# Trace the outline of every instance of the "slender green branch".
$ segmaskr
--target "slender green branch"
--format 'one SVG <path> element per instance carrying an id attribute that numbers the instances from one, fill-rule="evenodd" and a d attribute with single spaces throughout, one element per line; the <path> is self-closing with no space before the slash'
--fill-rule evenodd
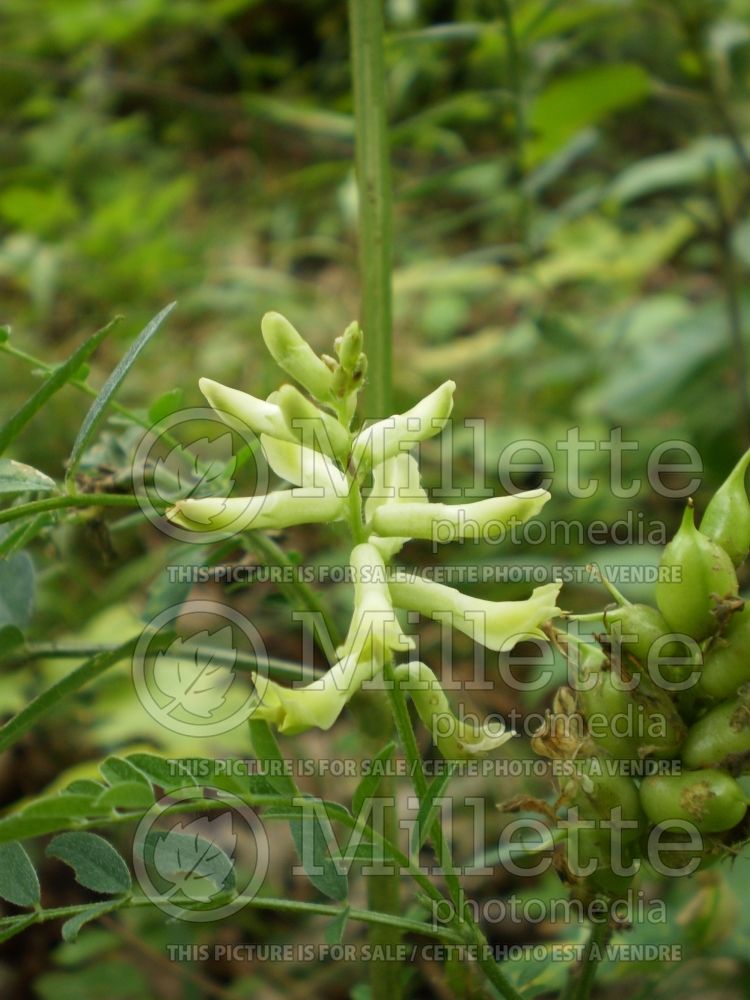
<path id="1" fill-rule="evenodd" d="M 99 653 L 46 690 L 31 702 L 0 729 L 0 754 L 16 742 L 42 717 L 58 705 L 60 701 L 92 681 L 124 659 L 132 655 L 141 636 L 135 636 L 110 651 Z"/>
<path id="2" fill-rule="evenodd" d="M 571 970 L 561 1000 L 587 1000 L 590 994 L 598 966 L 604 956 L 607 942 L 611 934 L 611 929 L 606 922 L 592 923 L 588 940 L 579 966 Z"/>
<path id="3" fill-rule="evenodd" d="M 349 908 L 348 915 L 349 919 L 372 925 L 398 928 L 403 933 L 419 934 L 437 939 L 449 944 L 460 944 L 463 940 L 448 928 L 386 913 L 354 908 Z M 278 898 L 239 895 L 231 901 L 250 908 L 336 917 L 341 915 L 343 907 L 327 904 L 297 901 Z M 43 923 L 57 919 L 65 919 L 90 910 L 92 903 L 41 909 L 34 912 L 32 923 Z M 173 897 L 158 897 L 134 896 L 112 901 L 112 912 L 117 909 L 156 906 L 161 902 L 174 902 Z M 18 916 L 0 918 L 0 928 L 11 926 L 18 920 Z M 191 901 L 186 899 L 182 905 L 189 910 Z"/>
<path id="4" fill-rule="evenodd" d="M 138 500 L 135 496 L 126 494 L 93 494 L 69 494 L 46 498 L 17 505 L 0 511 L 0 524 L 10 522 L 23 517 L 35 515 L 43 512 L 68 508 L 105 507 L 138 507 Z M 163 506 L 166 511 L 169 504 L 165 502 Z"/>
<path id="5" fill-rule="evenodd" d="M 0 345 L 0 350 L 13 357 L 24 362 L 48 375 L 53 373 L 56 366 L 33 356 L 6 341 Z M 125 418 L 130 422 L 147 430 L 151 429 L 153 422 L 135 411 L 119 403 L 115 400 L 111 400 L 109 404 L 110 409 Z M 87 380 L 78 378 L 68 379 L 66 384 L 71 385 L 94 400 L 98 397 L 100 390 L 89 384 Z M 169 446 L 181 448 L 180 442 L 167 432 L 162 432 L 161 437 Z"/>
<path id="6" fill-rule="evenodd" d="M 359 197 L 359 248 L 362 303 L 362 326 L 366 337 L 368 360 L 368 405 L 372 416 L 383 418 L 392 411 L 392 292 L 391 284 L 392 236 L 390 170 L 388 146 L 383 39 L 383 0 L 349 0 L 349 19 L 355 119 L 356 168 Z"/>
<path id="7" fill-rule="evenodd" d="M 34 643 L 19 652 L 12 651 L 2 665 L 6 671 L 20 668 L 29 663 L 44 659 L 49 660 L 59 660 L 87 658 L 118 650 L 117 644 L 84 645 L 61 645 L 54 643 Z M 261 666 L 271 679 L 282 681 L 312 681 L 319 674 L 315 668 L 273 657 L 263 658 Z M 212 663 L 224 665 L 241 672 L 256 672 L 260 664 L 256 657 L 231 649 L 224 649 L 206 643 L 201 645 L 202 650 L 211 654 Z M 180 659 L 180 654 L 172 654 L 168 648 L 161 655 L 166 659 Z"/>

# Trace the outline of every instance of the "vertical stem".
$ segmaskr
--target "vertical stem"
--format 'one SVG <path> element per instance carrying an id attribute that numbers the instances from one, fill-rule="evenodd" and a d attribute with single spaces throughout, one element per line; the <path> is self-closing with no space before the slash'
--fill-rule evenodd
<path id="1" fill-rule="evenodd" d="M 589 997 L 598 966 L 604 956 L 604 952 L 611 933 L 611 929 L 606 922 L 592 924 L 590 933 L 579 968 L 571 972 L 568 982 L 562 996 L 564 1000 L 585 1000 Z"/>
<path id="2" fill-rule="evenodd" d="M 383 418 L 391 412 L 392 385 L 391 196 L 386 110 L 383 34 L 383 0 L 348 0 L 356 137 L 356 167 L 359 202 L 359 251 L 362 304 L 362 324 L 368 361 L 368 388 L 369 416 Z"/>
<path id="3" fill-rule="evenodd" d="M 531 215 L 531 195 L 526 185 L 525 172 L 525 147 L 527 131 L 524 86 L 521 57 L 510 0 L 500 0 L 500 13 L 503 24 L 507 50 L 509 87 L 513 95 L 515 131 L 515 145 L 514 154 L 516 178 L 520 208 L 520 239 L 527 251 L 529 250 Z"/>
<path id="4" fill-rule="evenodd" d="M 359 251 L 362 304 L 361 317 L 368 363 L 368 389 L 369 416 L 383 418 L 392 412 L 391 198 L 386 116 L 385 81 L 383 42 L 383 0 L 348 0 L 356 140 L 356 168 L 359 202 Z M 368 900 L 370 908 L 388 913 L 399 913 L 400 874 L 396 869 L 393 874 L 370 876 L 368 880 Z M 401 996 L 399 963 L 392 961 L 372 961 L 371 966 L 372 1000 L 397 1000 Z M 394 805 L 384 810 L 384 835 L 395 840 L 398 825 L 395 804 L 395 784 L 392 777 L 385 777 L 375 794 Z M 392 927 L 375 928 L 371 932 L 371 943 L 375 946 L 398 944 L 399 934 Z"/>

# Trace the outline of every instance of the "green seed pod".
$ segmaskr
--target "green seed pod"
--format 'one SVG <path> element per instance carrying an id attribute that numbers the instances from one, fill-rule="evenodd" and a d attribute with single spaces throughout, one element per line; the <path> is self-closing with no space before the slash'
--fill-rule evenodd
<path id="1" fill-rule="evenodd" d="M 605 612 L 604 623 L 611 640 L 617 645 L 621 645 L 623 653 L 630 653 L 644 665 L 662 658 L 675 658 L 686 654 L 683 644 L 673 639 L 665 639 L 673 633 L 666 621 L 657 609 L 645 604 L 635 604 L 628 602 Z"/>
<path id="2" fill-rule="evenodd" d="M 613 870 L 613 866 L 628 869 L 633 859 L 635 844 L 643 830 L 645 818 L 641 806 L 637 787 L 632 779 L 622 773 L 619 762 L 603 755 L 567 762 L 572 772 L 563 785 L 561 799 L 569 805 L 567 818 L 596 824 L 578 827 L 572 826 L 567 831 L 567 857 L 569 873 L 575 877 L 594 863 L 595 869 L 586 876 L 584 884 L 608 895 L 618 897 L 627 891 L 635 872 L 629 875 Z"/>
<path id="3" fill-rule="evenodd" d="M 275 312 L 269 312 L 264 315 L 261 322 L 261 331 L 265 344 L 275 361 L 283 370 L 307 389 L 313 397 L 321 401 L 330 400 L 333 377 L 333 373 L 321 358 L 317 356 L 311 347 L 285 317 Z"/>
<path id="4" fill-rule="evenodd" d="M 682 748 L 682 760 L 688 768 L 723 767 L 739 773 L 750 756 L 750 691 L 743 689 L 739 696 L 715 706 L 690 728 Z"/>
<path id="5" fill-rule="evenodd" d="M 621 762 L 616 759 L 600 755 L 566 762 L 571 775 L 563 781 L 562 798 L 578 808 L 581 818 L 599 821 L 604 820 L 615 822 L 614 828 L 620 830 L 624 841 L 638 838 L 644 814 L 640 802 L 637 786 L 631 777 L 623 773 Z"/>
<path id="6" fill-rule="evenodd" d="M 697 687 L 700 693 L 715 699 L 723 699 L 734 694 L 739 687 L 750 681 L 750 610 L 750 604 L 746 604 L 742 610 L 733 615 L 725 631 L 713 641 L 710 647 L 704 655 L 703 666 Z"/>
<path id="7" fill-rule="evenodd" d="M 648 818 L 655 824 L 666 824 L 676 820 L 692 823 L 700 833 L 718 833 L 731 829 L 741 821 L 745 814 L 748 801 L 742 789 L 730 775 L 716 769 L 704 769 L 680 774 L 647 776 L 642 782 L 640 788 L 641 803 Z"/>
<path id="8" fill-rule="evenodd" d="M 701 532 L 723 548 L 729 555 L 735 566 L 739 566 L 747 557 L 750 546 L 750 504 L 745 484 L 745 478 L 750 459 L 749 449 L 739 461 L 720 488 L 716 492 L 707 507 L 700 525 Z"/>
<path id="9" fill-rule="evenodd" d="M 693 829 L 685 829 L 683 825 L 674 825 L 675 820 L 663 821 L 662 828 L 665 834 L 665 839 L 659 841 L 658 855 L 659 867 L 656 871 L 657 877 L 677 877 L 683 874 L 689 865 L 689 874 L 711 867 L 726 856 L 726 850 L 721 840 L 721 835 L 697 834 Z M 644 837 L 642 848 L 644 858 L 648 859 L 653 847 L 649 847 L 649 837 Z"/>
<path id="10" fill-rule="evenodd" d="M 716 610 L 723 598 L 737 598 L 738 584 L 732 561 L 724 550 L 695 527 L 693 506 L 688 505 L 677 533 L 665 548 L 660 563 L 660 575 L 656 587 L 656 599 L 659 610 L 673 631 L 686 634 L 698 640 L 706 638 L 717 626 Z"/>
<path id="11" fill-rule="evenodd" d="M 348 453 L 351 442 L 351 435 L 335 418 L 321 410 L 295 387 L 287 384 L 282 386 L 274 396 L 274 400 L 280 408 L 288 428 L 295 437 L 306 447 L 343 460 Z"/>
<path id="12" fill-rule="evenodd" d="M 676 755 L 686 734 L 686 727 L 670 696 L 643 674 L 632 675 L 614 664 L 606 664 L 603 668 L 591 674 L 594 684 L 584 686 L 579 692 L 579 703 L 588 723 L 591 736 L 599 747 L 618 759 L 640 760 L 648 756 L 669 757 Z"/>

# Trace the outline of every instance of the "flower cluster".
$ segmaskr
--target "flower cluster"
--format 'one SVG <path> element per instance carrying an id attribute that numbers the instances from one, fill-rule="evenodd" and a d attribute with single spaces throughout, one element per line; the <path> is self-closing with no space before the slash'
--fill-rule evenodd
<path id="1" fill-rule="evenodd" d="M 496 602 L 476 599 L 434 582 L 400 574 L 390 563 L 409 539 L 435 539 L 438 525 L 451 524 L 454 538 L 470 537 L 490 523 L 507 527 L 536 515 L 550 497 L 541 490 L 460 505 L 431 504 L 422 485 L 414 446 L 440 433 L 451 416 L 455 383 L 448 380 L 409 410 L 352 430 L 358 394 L 364 383 L 367 365 L 361 328 L 354 322 L 335 343 L 335 357 L 319 356 L 283 316 L 271 312 L 262 319 L 262 338 L 275 361 L 301 388 L 286 383 L 264 400 L 204 378 L 199 386 L 213 409 L 232 422 L 241 421 L 258 439 L 269 466 L 290 488 L 251 498 L 208 498 L 179 501 L 166 515 L 179 526 L 200 531 L 281 529 L 305 523 L 348 522 L 353 542 L 350 558 L 355 606 L 347 634 L 328 673 L 306 686 L 291 689 L 257 675 L 254 717 L 272 722 L 283 733 L 297 733 L 312 727 L 329 729 L 352 696 L 366 683 L 379 678 L 396 653 L 408 654 L 414 647 L 413 639 L 402 631 L 396 611 L 408 610 L 445 621 L 490 649 L 507 650 L 523 639 L 544 637 L 541 627 L 559 612 L 556 602 L 560 584 L 540 585 L 527 600 Z M 435 674 L 424 664 L 412 660 L 394 668 L 394 681 L 411 694 L 420 717 L 431 728 L 442 754 L 453 759 L 485 752 L 504 743 L 513 733 L 491 731 L 455 718 Z"/>

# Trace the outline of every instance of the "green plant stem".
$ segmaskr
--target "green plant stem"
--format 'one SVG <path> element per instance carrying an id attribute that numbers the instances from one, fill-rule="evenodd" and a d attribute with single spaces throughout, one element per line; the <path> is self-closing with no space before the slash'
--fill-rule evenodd
<path id="1" fill-rule="evenodd" d="M 368 358 L 368 416 L 383 418 L 392 411 L 392 364 L 391 199 L 385 91 L 383 0 L 349 0 L 349 26 L 355 120 L 355 151 L 358 192 L 360 277 L 362 302 L 361 316 Z M 371 962 L 371 990 L 373 1000 L 397 1000 L 402 995 L 400 966 L 394 962 Z M 399 875 L 397 871 L 394 875 L 372 876 L 368 879 L 368 902 L 371 909 L 399 913 Z M 390 833 L 396 829 L 395 784 L 391 777 L 384 777 L 375 795 L 394 800 L 394 807 L 384 810 L 384 820 Z M 371 945 L 398 943 L 399 935 L 391 928 L 375 928 L 371 935 Z M 359 541 L 362 531 L 360 516 L 359 524 L 351 523 L 355 538 Z"/>
<path id="2" fill-rule="evenodd" d="M 367 540 L 367 533 L 362 518 L 362 501 L 359 482 L 355 479 L 350 480 L 349 499 L 349 523 L 353 539 L 355 544 L 359 544 Z"/>
<path id="3" fill-rule="evenodd" d="M 368 415 L 381 419 L 392 412 L 392 291 L 391 285 L 392 237 L 390 170 L 388 147 L 383 38 L 383 0 L 349 0 L 349 22 L 355 121 L 355 147 L 357 180 L 359 199 L 359 250 L 362 305 L 362 321 L 368 358 Z"/>
<path id="4" fill-rule="evenodd" d="M 45 362 L 12 345 L 6 341 L 0 345 L 0 350 L 13 357 L 24 362 L 48 375 L 54 372 L 56 366 Z M 153 422 L 129 408 L 112 399 L 108 405 L 112 410 L 125 418 L 130 422 L 147 430 L 151 429 Z M 87 380 L 78 378 L 68 379 L 66 384 L 74 387 L 91 398 L 96 400 L 100 390 L 89 384 Z M 163 441 L 173 447 L 177 447 L 183 450 L 179 441 L 167 432 L 163 432 L 161 436 Z"/>
<path id="5" fill-rule="evenodd" d="M 450 844 L 444 834 L 438 815 L 430 826 L 430 836 L 435 846 L 440 864 L 453 905 L 453 911 L 459 923 L 465 926 L 477 952 L 477 963 L 488 979 L 502 995 L 510 1000 L 520 1000 L 520 995 L 508 980 L 492 956 L 485 936 L 475 922 L 457 875 L 454 871 Z M 407 760 L 417 796 L 422 802 L 428 791 L 427 781 L 404 695 L 393 673 L 391 665 L 386 663 L 385 672 L 386 680 L 390 681 L 389 693 L 399 735 Z"/>
<path id="6" fill-rule="evenodd" d="M 76 669 L 46 690 L 31 702 L 0 729 L 0 754 L 16 742 L 43 716 L 55 707 L 63 699 L 98 677 L 124 659 L 132 655 L 140 638 L 136 635 L 110 651 L 98 653 Z"/>
<path id="7" fill-rule="evenodd" d="M 560 1000 L 587 1000 L 590 994 L 598 966 L 603 957 L 607 942 L 611 933 L 610 928 L 606 922 L 592 923 L 589 936 L 580 965 L 575 969 L 571 969 L 566 987 Z"/>
<path id="8" fill-rule="evenodd" d="M 428 924 L 424 922 L 390 914 L 352 908 L 347 910 L 349 919 L 376 926 L 394 927 L 405 933 L 419 934 L 435 938 L 449 944 L 459 944 L 463 940 L 448 928 Z M 293 912 L 336 917 L 342 913 L 342 907 L 327 904 L 297 901 L 278 898 L 251 896 L 234 897 L 245 907 L 282 912 Z M 90 910 L 93 904 L 88 903 L 37 910 L 34 914 L 20 915 L 34 917 L 29 923 L 42 923 L 55 919 L 65 919 Z M 112 901 L 112 910 L 127 908 L 137 908 L 158 905 L 163 899 L 157 896 L 149 897 L 135 896 Z M 19 916 L 0 918 L 0 930 L 19 920 Z M 164 897 L 164 901 L 173 901 L 173 897 Z M 189 900 L 184 905 L 189 907 Z"/>
<path id="9" fill-rule="evenodd" d="M 114 652 L 119 648 L 116 644 L 109 644 L 81 646 L 62 646 L 55 643 L 39 643 L 30 645 L 17 653 L 12 650 L 2 665 L 5 670 L 17 669 L 29 663 L 44 659 L 57 660 L 89 658 L 105 653 Z M 268 657 L 263 660 L 262 666 L 271 679 L 281 681 L 313 681 L 319 674 L 317 670 L 294 662 Z M 240 672 L 255 672 L 260 664 L 255 657 L 232 650 L 225 650 L 207 643 L 200 645 L 202 649 L 211 654 L 212 661 L 219 665 L 224 664 Z M 173 654 L 167 649 L 161 655 L 166 659 L 179 659 L 181 654 Z"/>
<path id="10" fill-rule="evenodd" d="M 30 516 L 48 511 L 69 508 L 104 507 L 139 507 L 138 499 L 134 495 L 120 494 L 92 494 L 69 494 L 46 498 L 17 505 L 0 511 L 0 524 L 10 522 L 26 516 Z M 170 507 L 166 501 L 163 505 L 165 510 Z"/>

